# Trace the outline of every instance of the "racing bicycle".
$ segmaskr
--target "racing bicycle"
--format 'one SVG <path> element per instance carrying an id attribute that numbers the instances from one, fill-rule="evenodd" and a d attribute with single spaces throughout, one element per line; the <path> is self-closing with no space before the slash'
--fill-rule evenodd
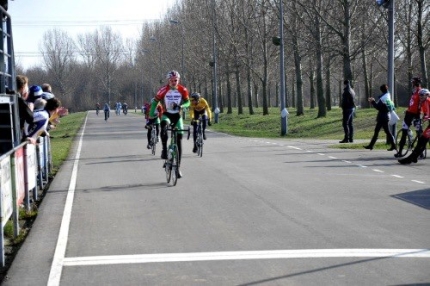
<path id="1" fill-rule="evenodd" d="M 169 183 L 173 186 L 175 186 L 177 182 L 179 171 L 179 152 L 177 144 L 177 136 L 178 132 L 183 131 L 188 132 L 188 139 L 190 135 L 190 128 L 186 129 L 177 129 L 174 124 L 170 124 L 170 127 L 166 130 L 171 132 L 170 141 L 167 152 L 167 158 L 164 163 L 164 167 L 166 175 L 166 180 L 169 185 Z"/>
<path id="2" fill-rule="evenodd" d="M 203 129 L 202 124 L 203 120 L 201 116 L 199 116 L 198 120 L 197 118 L 196 131 L 196 142 L 195 142 L 197 149 L 197 156 L 202 157 L 203 155 L 203 148 L 204 142 L 203 133 Z"/>

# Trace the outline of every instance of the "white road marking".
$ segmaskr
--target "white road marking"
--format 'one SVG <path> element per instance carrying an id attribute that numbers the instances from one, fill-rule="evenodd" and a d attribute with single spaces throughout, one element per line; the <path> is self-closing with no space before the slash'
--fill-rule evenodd
<path id="1" fill-rule="evenodd" d="M 293 146 L 287 146 L 290 148 L 298 150 L 303 150 L 301 148 Z"/>
<path id="2" fill-rule="evenodd" d="M 307 249 L 305 250 L 283 250 L 261 251 L 239 251 L 217 252 L 181 253 L 152 254 L 130 255 L 108 256 L 72 257 L 64 259 L 64 266 L 106 265 L 113 264 L 131 264 L 154 263 L 177 262 L 206 261 L 235 260 L 270 259 L 286 259 L 309 258 L 349 258 L 372 257 L 409 258 L 430 258 L 430 249 Z"/>
<path id="3" fill-rule="evenodd" d="M 68 238 L 69 229 L 72 209 L 77 178 L 77 173 L 83 138 L 88 117 L 88 113 L 82 130 L 73 167 L 73 168 L 65 205 L 60 229 L 56 247 L 52 263 L 48 281 L 47 286 L 58 286 L 60 282 L 66 249 Z"/>
<path id="4" fill-rule="evenodd" d="M 415 180 L 410 180 L 413 182 L 421 184 L 425 184 L 426 183 L 421 181 Z M 384 171 L 377 169 L 371 169 L 374 171 L 380 173 L 385 173 Z M 403 178 L 405 177 L 398 175 L 394 174 L 390 175 L 397 178 Z M 357 165 L 358 167 L 362 168 L 366 168 L 369 166 L 358 164 Z M 303 149 L 293 146 L 289 146 L 287 147 L 295 149 L 299 150 L 301 150 Z M 346 163 L 353 163 L 350 161 L 344 160 L 340 160 Z M 333 159 L 337 159 L 337 157 L 329 156 L 328 157 L 328 158 Z M 327 154 L 321 153 L 315 153 L 322 156 L 324 156 Z M 310 152 L 308 149 L 307 152 Z"/>

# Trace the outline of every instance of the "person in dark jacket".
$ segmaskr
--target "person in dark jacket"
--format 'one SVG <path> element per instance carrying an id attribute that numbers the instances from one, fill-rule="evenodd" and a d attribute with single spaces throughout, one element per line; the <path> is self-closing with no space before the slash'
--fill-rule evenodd
<path id="1" fill-rule="evenodd" d="M 354 101 L 355 93 L 351 86 L 350 80 L 344 80 L 344 90 L 342 96 L 341 106 L 342 110 L 342 124 L 344 131 L 344 139 L 338 142 L 343 143 L 353 142 L 354 129 L 353 128 L 353 117 L 356 107 Z"/>
<path id="2" fill-rule="evenodd" d="M 388 142 L 391 146 L 387 151 L 391 151 L 396 150 L 396 146 L 394 138 L 389 129 L 389 125 L 388 125 L 390 117 L 389 112 L 389 108 L 387 105 L 387 100 L 391 100 L 390 98 L 390 94 L 388 91 L 388 87 L 385 83 L 379 88 L 382 93 L 379 98 L 377 102 L 372 96 L 368 100 L 374 108 L 378 110 L 376 121 L 377 122 L 375 127 L 374 134 L 369 145 L 363 147 L 366 149 L 372 150 L 377 140 L 380 129 L 383 128 L 387 136 Z"/>

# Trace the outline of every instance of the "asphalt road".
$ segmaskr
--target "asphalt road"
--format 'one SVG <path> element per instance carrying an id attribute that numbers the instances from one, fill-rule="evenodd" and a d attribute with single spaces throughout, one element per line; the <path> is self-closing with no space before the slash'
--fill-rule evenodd
<path id="1" fill-rule="evenodd" d="M 184 140 L 182 167 L 183 176 L 174 187 L 167 186 L 159 148 L 155 157 L 146 148 L 146 132 L 142 116 L 131 113 L 119 116 L 113 113 L 108 121 L 90 112 L 69 159 L 61 168 L 44 199 L 35 224 L 14 262 L 3 285 L 284 285 L 397 285 L 430 284 L 430 158 L 408 167 L 399 165 L 390 151 L 344 150 L 327 148 L 331 141 L 241 138 L 209 131 L 202 159 L 193 154 L 191 141 Z"/>

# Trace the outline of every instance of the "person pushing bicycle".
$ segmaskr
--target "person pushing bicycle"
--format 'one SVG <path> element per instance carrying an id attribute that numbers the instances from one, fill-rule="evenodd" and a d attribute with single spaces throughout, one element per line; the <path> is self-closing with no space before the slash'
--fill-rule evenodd
<path id="1" fill-rule="evenodd" d="M 413 162 L 417 164 L 417 160 L 421 153 L 425 150 L 426 146 L 430 139 L 430 123 L 418 139 L 418 143 L 412 152 L 408 157 L 397 160 L 401 164 L 409 164 Z M 419 93 L 419 97 L 420 99 L 419 104 L 419 108 L 423 114 L 423 121 L 430 121 L 430 91 L 427 89 L 421 89 Z"/>
<path id="2" fill-rule="evenodd" d="M 206 125 L 211 126 L 211 122 L 212 114 L 209 105 L 205 99 L 201 97 L 200 93 L 195 92 L 191 94 L 191 102 L 189 110 L 190 114 L 191 121 L 191 125 L 193 125 L 193 140 L 194 146 L 192 151 L 195 153 L 197 152 L 196 137 L 197 139 L 197 120 L 201 114 L 202 125 L 203 139 L 206 140 L 207 138 L 205 133 Z"/>
<path id="3" fill-rule="evenodd" d="M 154 100 L 151 104 L 149 116 L 151 120 L 156 118 L 155 110 L 159 102 L 164 102 L 163 107 L 164 112 L 161 118 L 161 136 L 162 146 L 161 159 L 167 159 L 167 147 L 168 135 L 167 128 L 172 124 L 177 128 L 183 130 L 183 122 L 180 109 L 189 107 L 190 103 L 188 89 L 184 86 L 179 84 L 180 79 L 180 75 L 177 71 L 173 70 L 167 73 L 166 79 L 168 80 L 168 84 L 161 87 L 154 98 Z M 179 130 L 177 137 L 177 142 L 179 157 L 178 165 L 180 166 L 182 151 L 182 138 L 183 132 Z M 182 173 L 180 171 L 178 178 L 182 177 Z"/>
<path id="4" fill-rule="evenodd" d="M 398 147 L 398 152 L 394 156 L 397 158 L 402 157 L 402 151 L 406 142 L 406 138 L 408 131 L 414 119 L 420 119 L 420 112 L 419 108 L 420 100 L 419 93 L 421 89 L 421 80 L 419 77 L 415 77 L 411 80 L 413 87 L 413 92 L 409 102 L 409 105 L 405 113 L 404 120 L 402 126 L 402 135 Z"/>

